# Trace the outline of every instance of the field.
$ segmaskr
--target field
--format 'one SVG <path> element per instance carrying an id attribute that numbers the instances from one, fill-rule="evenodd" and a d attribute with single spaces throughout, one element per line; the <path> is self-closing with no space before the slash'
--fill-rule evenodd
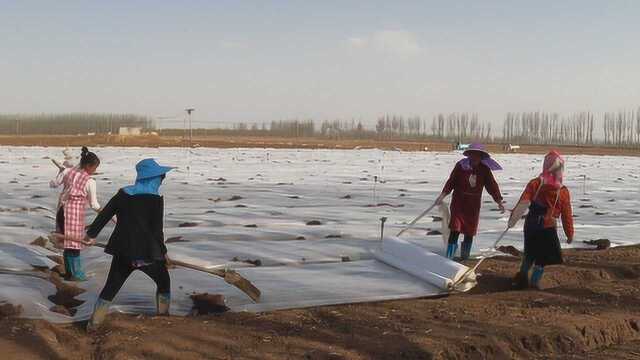
<path id="1" fill-rule="evenodd" d="M 426 148 L 432 151 L 452 151 L 452 143 L 439 141 L 373 140 L 355 140 L 316 138 L 301 138 L 238 136 L 212 135 L 208 136 L 194 137 L 192 142 L 195 146 L 218 148 L 278 148 L 301 149 L 335 149 L 374 148 L 387 150 L 422 151 Z M 101 135 L 95 136 L 6 136 L 0 135 L 0 145 L 11 146 L 72 146 L 77 147 L 86 145 L 99 146 L 156 147 L 176 147 L 183 146 L 188 143 L 181 137 L 163 136 L 134 136 L 130 137 Z M 523 145 L 517 152 L 524 153 L 543 154 L 551 147 L 559 149 L 565 154 L 604 155 L 617 155 L 636 156 L 640 155 L 640 149 L 634 148 L 622 148 L 614 146 L 575 146 Z M 488 148 L 493 152 L 504 152 L 504 146 L 500 144 L 489 144 Z"/>
<path id="2" fill-rule="evenodd" d="M 351 359 L 382 358 L 514 358 L 551 357 L 634 358 L 635 341 L 640 341 L 640 320 L 637 301 L 640 269 L 637 264 L 638 200 L 628 195 L 636 190 L 640 158 L 578 155 L 568 156 L 567 183 L 573 193 L 577 227 L 576 249 L 567 249 L 567 265 L 549 269 L 542 291 L 510 291 L 510 279 L 518 265 L 516 257 L 491 258 L 480 269 L 479 285 L 469 293 L 444 297 L 378 302 L 380 298 L 433 295 L 388 268 L 374 276 L 351 270 L 360 263 L 369 272 L 370 250 L 378 245 L 380 217 L 389 217 L 385 231 L 394 233 L 433 201 L 460 153 L 387 151 L 380 149 L 328 150 L 237 148 L 95 148 L 102 161 L 97 177 L 100 201 L 105 202 L 118 188 L 132 182 L 134 162 L 144 157 L 155 157 L 161 162 L 178 167 L 163 187 L 167 205 L 165 225 L 171 256 L 210 265 L 260 260 L 263 268 L 240 265 L 239 270 L 263 287 L 266 299 L 259 307 L 248 303 L 245 297 L 214 282 L 180 269 L 172 270 L 174 315 L 185 315 L 191 306 L 188 294 L 193 291 L 224 292 L 232 312 L 217 316 L 156 318 L 149 315 L 153 312 L 152 285 L 144 276 L 133 277 L 116 300 L 118 310 L 142 315 L 114 315 L 108 326 L 95 335 L 86 335 L 67 317 L 50 314 L 47 297 L 56 290 L 0 274 L 0 298 L 12 298 L 21 288 L 39 291 L 22 293 L 24 310 L 33 320 L 4 317 L 0 327 L 0 349 L 11 358 L 176 358 L 286 358 Z M 0 170 L 1 194 L 0 229 L 3 233 L 0 262 L 20 268 L 21 264 L 11 258 L 8 243 L 26 244 L 52 229 L 51 209 L 55 206 L 56 192 L 48 188 L 48 181 L 56 172 L 49 159 L 61 157 L 61 147 L 4 147 Z M 497 154 L 496 158 L 506 169 L 496 174 L 509 205 L 513 205 L 525 183 L 539 171 L 540 155 Z M 74 320 L 86 320 L 95 294 L 103 282 L 109 259 L 97 247 L 86 252 L 91 281 L 83 285 L 87 289 Z M 474 249 L 476 255 L 489 246 L 505 225 L 506 218 L 488 201 L 481 215 L 481 230 Z M 443 250 L 438 217 L 427 217 L 406 239 L 439 253 Z M 327 281 L 305 276 L 278 281 L 257 275 L 292 276 L 310 268 L 326 269 Z M 580 241 L 606 238 L 619 247 L 602 251 L 593 250 Z M 515 228 L 503 243 L 522 248 L 521 229 Z M 331 284 L 333 280 L 351 271 L 355 282 Z M 355 260 L 341 265 L 343 255 Z M 347 302 L 365 302 L 360 304 L 334 305 Z M 98 240 L 106 241 L 107 231 Z M 43 322 L 46 317 L 58 324 Z"/>
<path id="3" fill-rule="evenodd" d="M 509 289 L 510 278 L 518 266 L 515 259 L 507 258 L 490 259 L 482 266 L 479 286 L 470 293 L 440 298 L 323 307 L 262 313 L 228 313 L 216 316 L 163 318 L 143 316 L 117 315 L 98 334 L 88 335 L 77 325 L 54 325 L 41 321 L 30 321 L 5 318 L 0 321 L 0 349 L 5 359 L 225 359 L 530 359 L 534 358 L 615 360 L 640 358 L 640 268 L 637 263 L 640 248 L 633 246 L 601 251 L 567 251 L 567 265 L 551 268 L 544 281 L 545 291 L 513 291 Z"/>

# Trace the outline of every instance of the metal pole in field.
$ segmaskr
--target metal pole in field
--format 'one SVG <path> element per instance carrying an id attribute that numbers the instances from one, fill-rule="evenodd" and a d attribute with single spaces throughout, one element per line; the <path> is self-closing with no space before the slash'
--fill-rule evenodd
<path id="1" fill-rule="evenodd" d="M 192 127 L 192 117 L 191 115 L 194 110 L 195 112 L 195 109 L 193 108 L 189 108 L 184 110 L 187 112 L 189 120 L 189 148 L 192 148 L 192 138 L 193 134 Z"/>

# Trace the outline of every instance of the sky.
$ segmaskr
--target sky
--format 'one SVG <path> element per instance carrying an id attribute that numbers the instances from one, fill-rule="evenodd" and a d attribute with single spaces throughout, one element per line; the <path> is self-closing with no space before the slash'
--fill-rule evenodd
<path id="1" fill-rule="evenodd" d="M 147 115 L 168 123 L 181 118 L 184 108 L 193 107 L 196 126 L 210 127 L 296 118 L 331 119 L 356 119 L 372 124 L 377 116 L 387 113 L 431 118 L 436 113 L 475 112 L 482 119 L 501 123 L 506 112 L 544 111 L 568 114 L 579 111 L 601 112 L 636 109 L 640 104 L 640 1 L 607 0 L 555 1 L 301 1 L 244 1 L 146 0 L 74 1 L 0 0 L 0 113 L 117 112 Z"/>

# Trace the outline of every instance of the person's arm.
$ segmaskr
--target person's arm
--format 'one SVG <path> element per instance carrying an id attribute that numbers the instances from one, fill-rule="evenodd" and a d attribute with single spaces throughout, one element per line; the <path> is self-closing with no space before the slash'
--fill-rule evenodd
<path id="1" fill-rule="evenodd" d="M 570 194 L 567 188 L 563 188 L 561 191 L 561 199 L 562 197 L 561 206 L 561 218 L 563 225 L 564 232 L 567 237 L 567 243 L 572 243 L 574 236 L 574 227 L 571 200 Z"/>
<path id="2" fill-rule="evenodd" d="M 436 204 L 441 204 L 445 197 L 447 196 L 454 190 L 456 181 L 458 176 L 459 176 L 459 171 L 460 165 L 456 164 L 443 188 L 441 193 L 436 200 Z"/>
<path id="3" fill-rule="evenodd" d="M 104 227 L 116 214 L 118 210 L 118 204 L 121 196 L 121 191 L 120 191 L 113 197 L 112 197 L 103 210 L 99 212 L 97 216 L 87 230 L 87 237 L 94 239 L 97 237 Z"/>
<path id="4" fill-rule="evenodd" d="M 86 184 L 85 188 L 89 202 L 90 206 L 94 211 L 98 213 L 101 211 L 101 207 L 97 199 L 97 189 L 96 181 L 93 179 L 89 179 Z"/>
<path id="5" fill-rule="evenodd" d="M 499 207 L 501 211 L 505 211 L 503 202 L 503 198 L 499 186 L 496 181 L 491 170 L 486 167 L 485 182 L 485 188 Z"/>

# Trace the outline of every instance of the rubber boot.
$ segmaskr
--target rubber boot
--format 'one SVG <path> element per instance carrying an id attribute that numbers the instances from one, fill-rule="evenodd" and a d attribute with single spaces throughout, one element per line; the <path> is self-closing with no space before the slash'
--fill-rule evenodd
<path id="1" fill-rule="evenodd" d="M 82 264 L 81 257 L 79 256 L 70 256 L 71 264 L 71 278 L 69 278 L 73 281 L 86 281 L 86 276 L 82 268 Z"/>
<path id="2" fill-rule="evenodd" d="M 70 280 L 72 276 L 72 265 L 73 263 L 72 258 L 73 257 L 68 254 L 63 253 L 63 259 L 65 272 L 64 277 L 66 280 Z"/>
<path id="3" fill-rule="evenodd" d="M 528 288 L 529 284 L 528 277 L 529 271 L 532 265 L 530 260 L 525 256 L 523 256 L 522 263 L 519 272 L 515 276 L 512 281 L 512 285 L 515 289 L 522 290 Z"/>
<path id="4" fill-rule="evenodd" d="M 539 290 L 542 290 L 541 285 L 540 283 L 544 273 L 544 267 L 540 266 L 535 266 L 532 273 L 531 278 L 531 286 Z"/>
<path id="5" fill-rule="evenodd" d="M 470 241 L 464 240 L 461 244 L 461 260 L 468 260 L 470 256 L 472 245 L 472 241 Z"/>
<path id="6" fill-rule="evenodd" d="M 169 293 L 163 293 L 165 294 L 157 293 L 156 296 L 157 314 L 160 316 L 168 316 L 169 314 L 170 305 L 171 301 L 171 294 Z"/>
<path id="7" fill-rule="evenodd" d="M 458 245 L 454 243 L 449 243 L 447 246 L 446 257 L 449 259 L 454 259 L 454 257 L 457 251 Z"/>
<path id="8" fill-rule="evenodd" d="M 96 302 L 92 316 L 87 326 L 87 331 L 93 331 L 97 329 L 104 321 L 108 312 L 111 302 L 103 299 L 99 297 Z"/>

